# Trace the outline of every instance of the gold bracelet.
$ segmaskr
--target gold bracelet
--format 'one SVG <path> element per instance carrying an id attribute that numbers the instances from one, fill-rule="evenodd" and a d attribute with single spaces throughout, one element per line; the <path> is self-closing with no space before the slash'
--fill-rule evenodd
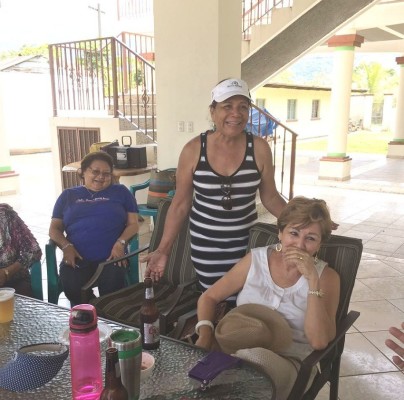
<path id="1" fill-rule="evenodd" d="M 308 293 L 310 295 L 314 295 L 321 298 L 322 297 L 323 297 L 325 293 L 320 289 L 321 290 L 309 290 Z"/>

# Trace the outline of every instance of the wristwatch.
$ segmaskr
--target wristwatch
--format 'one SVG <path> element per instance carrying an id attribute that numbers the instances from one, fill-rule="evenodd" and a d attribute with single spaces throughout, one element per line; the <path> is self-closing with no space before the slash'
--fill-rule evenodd
<path id="1" fill-rule="evenodd" d="M 122 239 L 118 239 L 117 242 L 119 242 L 121 245 L 126 246 L 126 241 Z"/>

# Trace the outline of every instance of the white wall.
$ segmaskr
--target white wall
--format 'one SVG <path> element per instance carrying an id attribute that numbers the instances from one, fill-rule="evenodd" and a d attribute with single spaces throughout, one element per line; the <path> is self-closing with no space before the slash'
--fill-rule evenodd
<path id="1" fill-rule="evenodd" d="M 253 93 L 253 98 L 265 98 L 265 108 L 274 116 L 279 119 L 284 124 L 298 134 L 300 138 L 323 136 L 327 136 L 329 132 L 327 128 L 327 120 L 329 111 L 331 92 L 322 90 L 313 90 L 286 88 L 276 88 L 262 87 Z M 288 99 L 297 99 L 297 104 L 296 121 L 287 121 L 287 103 Z M 319 100 L 320 104 L 319 119 L 311 119 L 312 100 Z"/>
<path id="2" fill-rule="evenodd" d="M 19 72 L 0 72 L 0 95 L 3 99 L 2 104 L 2 113 L 3 117 L 0 121 L 0 132 L 5 135 L 10 150 L 19 149 L 30 149 L 49 148 L 51 141 L 48 120 L 52 113 L 50 79 L 48 74 L 27 73 Z"/>

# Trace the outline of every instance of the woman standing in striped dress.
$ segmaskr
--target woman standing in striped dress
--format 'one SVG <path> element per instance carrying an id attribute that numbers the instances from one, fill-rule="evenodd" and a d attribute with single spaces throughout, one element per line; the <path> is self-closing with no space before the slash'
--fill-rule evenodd
<path id="1" fill-rule="evenodd" d="M 202 292 L 210 287 L 245 255 L 248 241 L 249 230 L 257 218 L 256 195 L 258 189 L 263 206 L 277 218 L 286 203 L 276 189 L 271 150 L 267 141 L 244 130 L 249 118 L 251 99 L 247 84 L 243 80 L 231 78 L 220 82 L 212 91 L 212 100 L 210 111 L 214 129 L 203 133 L 186 144 L 180 154 L 176 177 L 176 192 L 168 212 L 164 232 L 158 249 L 146 257 L 148 263 L 146 275 L 158 281 L 163 273 L 174 240 L 185 218 L 190 212 L 191 255 Z"/>

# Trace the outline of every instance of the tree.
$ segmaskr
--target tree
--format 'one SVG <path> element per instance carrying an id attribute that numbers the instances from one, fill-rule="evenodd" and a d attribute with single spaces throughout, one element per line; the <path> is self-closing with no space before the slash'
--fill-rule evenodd
<path id="1" fill-rule="evenodd" d="M 13 50 L 5 52 L 0 53 L 0 60 L 6 59 L 7 58 L 11 58 L 19 56 L 38 55 L 42 55 L 46 57 L 48 57 L 48 46 L 49 45 L 46 44 L 39 46 L 29 46 L 25 45 L 23 46 L 18 50 Z"/>
<path id="2" fill-rule="evenodd" d="M 394 69 L 387 69 L 377 62 L 363 62 L 353 69 L 353 81 L 356 85 L 358 89 L 365 89 L 376 98 L 379 98 L 383 96 L 384 92 L 391 90 L 398 85 L 398 77 Z"/>

